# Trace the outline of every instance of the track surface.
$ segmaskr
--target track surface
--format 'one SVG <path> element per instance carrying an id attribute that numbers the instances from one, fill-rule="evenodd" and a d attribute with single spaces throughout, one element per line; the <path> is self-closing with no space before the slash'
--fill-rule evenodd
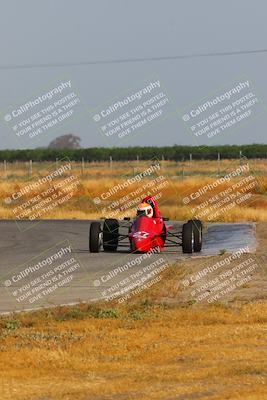
<path id="1" fill-rule="evenodd" d="M 29 222 L 0 221 L 1 234 L 0 241 L 0 313 L 63 304 L 99 299 L 111 296 L 117 292 L 127 288 L 131 284 L 140 284 L 140 276 L 147 276 L 152 270 L 174 262 L 184 257 L 180 247 L 174 250 L 152 255 L 149 259 L 139 255 L 129 254 L 126 247 L 115 253 L 88 254 L 88 234 L 90 221 L 80 220 L 48 220 L 33 223 Z M 210 224 L 203 238 L 204 242 L 203 251 L 199 254 L 204 256 L 217 254 L 223 249 L 231 252 L 247 246 L 253 251 L 256 246 L 254 231 L 254 224 L 217 224 Z M 64 248 L 66 252 L 62 257 L 54 258 Z M 177 229 L 181 228 L 182 222 L 175 222 Z"/>

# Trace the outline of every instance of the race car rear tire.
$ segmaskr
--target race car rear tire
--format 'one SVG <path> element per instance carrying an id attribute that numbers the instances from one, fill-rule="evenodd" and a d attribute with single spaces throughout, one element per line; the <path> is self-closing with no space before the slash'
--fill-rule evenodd
<path id="1" fill-rule="evenodd" d="M 188 222 L 183 225 L 182 232 L 182 245 L 183 253 L 187 253 L 200 252 L 202 248 L 202 224 L 200 220 L 189 220 Z"/>
<path id="2" fill-rule="evenodd" d="M 107 219 L 104 221 L 103 230 L 103 247 L 104 251 L 116 252 L 118 246 L 119 232 L 119 224 L 117 219 Z"/>
<path id="3" fill-rule="evenodd" d="M 183 223 L 182 232 L 182 247 L 183 253 L 193 253 L 194 241 L 193 225 L 192 221 L 190 221 L 184 224 Z"/>
<path id="4" fill-rule="evenodd" d="M 100 250 L 101 245 L 102 241 L 102 235 L 101 224 L 98 222 L 93 222 L 90 224 L 89 239 L 89 251 L 92 253 L 98 253 Z"/>
<path id="5" fill-rule="evenodd" d="M 200 220 L 194 219 L 194 220 L 187 221 L 189 222 L 192 221 L 193 227 L 194 239 L 193 248 L 194 252 L 200 252 L 202 248 L 202 223 Z"/>

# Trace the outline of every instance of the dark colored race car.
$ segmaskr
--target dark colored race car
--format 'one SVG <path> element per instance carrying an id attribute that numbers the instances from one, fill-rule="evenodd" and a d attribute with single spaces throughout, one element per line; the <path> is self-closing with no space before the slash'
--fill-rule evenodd
<path id="1" fill-rule="evenodd" d="M 158 210 L 153 209 L 153 215 L 148 216 L 144 213 L 137 213 L 136 219 L 124 218 L 123 222 L 116 219 L 105 219 L 103 223 L 99 222 L 92 222 L 90 226 L 89 239 L 89 248 L 90 252 L 95 253 L 99 252 L 103 246 L 103 251 L 116 252 L 119 246 L 128 248 L 132 252 L 147 252 L 155 248 L 162 250 L 168 248 L 181 246 L 184 253 L 200 252 L 202 247 L 202 222 L 199 220 L 190 220 L 182 225 L 182 230 L 178 231 L 174 229 L 174 225 L 167 225 L 168 218 L 162 217 Z M 127 233 L 120 233 L 121 228 L 127 229 Z M 128 239 L 128 243 L 125 243 L 125 239 Z"/>

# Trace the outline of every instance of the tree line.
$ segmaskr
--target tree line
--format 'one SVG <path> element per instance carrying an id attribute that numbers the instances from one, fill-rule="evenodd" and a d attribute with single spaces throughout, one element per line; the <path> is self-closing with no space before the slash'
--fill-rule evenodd
<path id="1" fill-rule="evenodd" d="M 211 146 L 182 146 L 178 145 L 161 147 L 150 146 L 144 147 L 130 147 L 124 148 L 120 147 L 106 148 L 97 147 L 73 149 L 60 149 L 42 148 L 18 150 L 0 150 L 0 160 L 3 161 L 5 160 L 10 162 L 17 161 L 53 161 L 67 157 L 72 160 L 79 161 L 83 159 L 86 161 L 109 161 L 111 157 L 115 161 L 129 161 L 138 159 L 143 160 L 148 160 L 154 158 L 176 161 L 183 161 L 192 157 L 193 160 L 216 160 L 219 152 L 221 158 L 228 159 L 235 159 L 244 156 L 248 158 L 267 158 L 267 144 L 253 144 L 249 145 L 233 145 Z"/>

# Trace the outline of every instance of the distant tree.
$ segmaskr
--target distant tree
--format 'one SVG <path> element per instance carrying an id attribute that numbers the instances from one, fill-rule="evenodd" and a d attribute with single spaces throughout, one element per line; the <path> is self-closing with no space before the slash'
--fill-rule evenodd
<path id="1" fill-rule="evenodd" d="M 48 148 L 53 149 L 79 149 L 80 147 L 80 141 L 81 141 L 80 137 L 76 136 L 72 134 L 67 134 L 58 137 L 49 143 Z"/>
<path id="2" fill-rule="evenodd" d="M 105 148 L 101 147 L 79 148 L 80 138 L 72 135 L 64 135 L 56 139 L 50 143 L 49 148 L 43 148 L 16 150 L 0 150 L 0 162 L 5 161 L 11 162 L 16 160 L 25 161 L 31 160 L 34 161 L 53 161 L 57 158 L 62 158 L 67 157 L 72 160 L 80 161 L 83 158 L 89 161 L 108 161 L 111 155 L 114 161 L 135 160 L 138 154 L 140 160 L 151 160 L 156 158 L 161 159 L 163 154 L 165 160 L 180 161 L 184 159 L 188 160 L 191 153 L 193 156 L 193 160 L 217 160 L 219 152 L 222 159 L 240 159 L 240 150 L 244 156 L 250 159 L 257 158 L 267 158 L 267 144 L 233 145 L 209 146 L 180 146 L 178 145 L 162 147 L 119 147 Z M 4 167 L 0 165 L 0 170 Z"/>

